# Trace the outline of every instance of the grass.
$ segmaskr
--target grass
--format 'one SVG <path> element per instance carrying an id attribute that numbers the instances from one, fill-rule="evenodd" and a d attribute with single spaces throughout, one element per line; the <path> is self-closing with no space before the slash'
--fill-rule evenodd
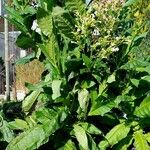
<path id="1" fill-rule="evenodd" d="M 28 83 L 34 83 L 32 84 L 39 82 L 41 77 L 41 75 L 44 70 L 44 65 L 40 62 L 37 60 L 33 60 L 33 61 L 28 63 L 24 65 L 16 65 L 16 89 L 19 90 L 27 91 L 26 87 L 25 86 L 26 81 Z"/>

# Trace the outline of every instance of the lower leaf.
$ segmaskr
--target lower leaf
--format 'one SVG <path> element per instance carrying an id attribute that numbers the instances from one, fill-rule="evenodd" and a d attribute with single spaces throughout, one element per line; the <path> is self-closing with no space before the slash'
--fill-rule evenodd
<path id="1" fill-rule="evenodd" d="M 54 132 L 60 128 L 61 128 L 63 122 L 66 118 L 67 117 L 67 113 L 63 110 L 61 110 L 54 119 L 53 119 L 45 124 L 39 125 L 34 126 L 36 127 L 31 128 L 25 132 L 22 133 L 10 142 L 6 149 L 7 150 L 33 150 L 38 148 L 43 144 L 47 142 L 49 136 L 54 133 Z"/>
<path id="2" fill-rule="evenodd" d="M 150 148 L 150 147 L 147 142 L 146 139 L 143 134 L 142 131 L 137 131 L 136 133 L 135 131 L 134 137 L 134 141 L 135 139 L 134 145 L 136 149 L 137 150 L 149 150 Z"/>
<path id="3" fill-rule="evenodd" d="M 114 145 L 123 139 L 127 136 L 130 130 L 130 127 L 122 123 L 123 124 L 120 124 L 116 126 L 106 134 L 105 138 L 106 140 L 100 142 L 99 144 L 99 148 L 103 150 L 105 150 L 109 145 L 112 146 Z"/>

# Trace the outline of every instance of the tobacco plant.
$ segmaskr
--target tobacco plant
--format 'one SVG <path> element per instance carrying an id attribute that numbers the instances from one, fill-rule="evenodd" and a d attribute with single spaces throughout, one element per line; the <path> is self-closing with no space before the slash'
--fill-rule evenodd
<path id="1" fill-rule="evenodd" d="M 13 0 L 12 7 L 7 7 L 6 9 L 9 15 L 8 20 L 12 22 L 21 32 L 16 42 L 23 49 L 33 48 L 33 54 L 23 59 L 27 61 L 32 59 L 37 58 L 46 66 L 40 82 L 34 85 L 25 83 L 30 92 L 22 102 L 22 115 L 10 120 L 6 115 L 7 111 L 2 111 L 1 118 L 2 126 L 1 124 L 2 141 L 9 142 L 5 150 L 31 150 L 35 149 L 70 150 L 104 150 L 108 149 L 121 150 L 125 150 L 134 148 L 137 150 L 149 150 L 150 136 L 149 126 L 150 122 L 150 58 L 147 54 L 142 57 L 137 57 L 140 48 L 144 42 L 143 39 L 148 39 L 150 7 L 149 0 L 130 0 L 126 1 L 118 0 L 95 0 L 88 4 L 81 0 L 70 0 L 58 1 L 38 0 L 34 2 L 29 0 Z"/>

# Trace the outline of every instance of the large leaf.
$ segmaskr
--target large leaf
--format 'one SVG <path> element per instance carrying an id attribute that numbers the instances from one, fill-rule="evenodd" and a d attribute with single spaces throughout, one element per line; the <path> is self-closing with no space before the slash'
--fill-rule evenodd
<path id="1" fill-rule="evenodd" d="M 40 7 L 46 11 L 47 12 L 51 12 L 53 7 L 55 3 L 55 0 L 50 0 L 52 1 L 46 0 L 37 0 Z"/>
<path id="2" fill-rule="evenodd" d="M 49 121 L 53 119 L 53 117 L 54 119 L 57 113 L 55 110 L 46 108 L 42 108 L 42 109 L 37 110 L 35 113 L 37 121 L 43 124 L 44 124 Z"/>
<path id="3" fill-rule="evenodd" d="M 29 62 L 33 59 L 35 58 L 35 53 L 34 52 L 24 57 L 17 60 L 16 63 L 17 64 L 25 64 Z"/>
<path id="4" fill-rule="evenodd" d="M 15 119 L 15 121 L 9 122 L 9 127 L 14 130 L 14 129 L 19 130 L 24 130 L 29 128 L 29 127 L 26 121 L 19 119 Z"/>
<path id="5" fill-rule="evenodd" d="M 57 60 L 59 56 L 58 55 L 59 48 L 55 32 L 55 28 L 53 22 L 53 18 L 52 13 L 48 13 L 43 10 L 44 9 L 39 9 L 38 13 L 37 14 L 37 20 L 40 30 L 41 28 L 42 33 L 46 35 L 47 37 L 48 35 L 48 40 L 43 44 L 39 44 L 39 46 L 42 52 L 46 57 L 54 68 L 57 70 L 58 70 L 57 65 L 58 61 Z"/>
<path id="6" fill-rule="evenodd" d="M 91 68 L 93 64 L 92 60 L 87 56 L 84 54 L 83 53 L 82 57 L 85 64 L 88 69 L 92 69 Z"/>
<path id="7" fill-rule="evenodd" d="M 148 133 L 144 135 L 147 141 L 150 143 L 150 133 Z"/>
<path id="8" fill-rule="evenodd" d="M 53 17 L 54 21 L 59 33 L 66 37 L 72 39 L 73 41 L 74 37 L 73 33 L 74 29 L 74 21 L 70 14 L 66 11 L 60 7 L 54 7 L 53 12 Z"/>
<path id="9" fill-rule="evenodd" d="M 14 10 L 13 8 L 7 7 L 5 8 L 8 14 L 8 15 L 7 19 L 19 29 L 19 31 L 21 31 L 25 34 L 29 33 L 27 28 L 26 27 L 24 23 L 24 18 L 20 15 L 18 11 Z"/>
<path id="10" fill-rule="evenodd" d="M 73 0 L 75 1 L 70 0 L 66 0 L 66 3 L 65 4 L 67 9 L 73 11 L 77 11 L 81 13 L 84 12 L 86 7 L 84 6 L 86 6 L 83 0 Z"/>
<path id="11" fill-rule="evenodd" d="M 107 80 L 107 83 L 111 83 L 115 81 L 116 81 L 115 76 L 115 74 L 113 74 L 109 76 Z"/>
<path id="12" fill-rule="evenodd" d="M 101 105 L 96 105 L 98 106 L 95 105 L 96 108 L 92 108 L 88 115 L 90 116 L 99 115 L 103 116 L 105 113 L 109 112 L 112 108 L 116 107 L 116 103 L 112 101 L 110 102 L 101 103 Z"/>
<path id="13" fill-rule="evenodd" d="M 142 118 L 145 117 L 150 117 L 150 95 L 148 95 L 142 102 L 138 108 L 137 106 L 134 112 L 135 115 Z"/>
<path id="14" fill-rule="evenodd" d="M 76 147 L 74 143 L 70 140 L 68 140 L 64 146 L 58 149 L 59 150 L 76 150 Z"/>
<path id="15" fill-rule="evenodd" d="M 146 73 L 150 74 L 150 65 L 146 67 L 139 67 L 135 69 L 139 72 L 148 72 Z"/>
<path id="16" fill-rule="evenodd" d="M 45 12 L 45 10 L 41 9 L 39 9 L 37 13 L 37 22 L 39 26 L 40 30 L 41 28 L 42 33 L 46 35 L 46 36 L 50 36 L 53 31 L 53 27 L 52 14 L 50 13 Z"/>
<path id="17" fill-rule="evenodd" d="M 36 90 L 38 91 L 33 91 L 30 95 L 26 97 L 24 101 L 23 100 L 22 109 L 26 112 L 28 112 L 32 107 L 35 102 L 41 91 L 42 90 Z"/>
<path id="18" fill-rule="evenodd" d="M 9 7 L 5 7 L 5 9 L 9 15 L 9 17 L 14 19 L 15 20 L 19 23 L 23 25 L 24 21 L 24 18 L 20 15 L 18 11 L 14 9 Z"/>
<path id="19" fill-rule="evenodd" d="M 61 89 L 61 85 L 62 81 L 60 80 L 53 80 L 52 85 L 52 89 L 53 93 L 52 98 L 55 99 L 61 96 L 60 89 Z"/>
<path id="20" fill-rule="evenodd" d="M 48 141 L 48 137 L 51 135 L 63 125 L 63 123 L 67 116 L 67 113 L 63 110 L 61 110 L 55 118 L 44 124 L 35 126 L 36 127 L 31 128 L 28 130 L 24 132 L 19 135 L 14 139 L 10 142 L 6 149 L 7 150 L 33 150 L 39 148 L 40 146 Z"/>
<path id="21" fill-rule="evenodd" d="M 141 68 L 148 67 L 149 66 L 149 62 L 141 60 L 133 59 L 135 60 L 132 60 L 126 63 L 125 65 L 121 66 L 121 69 L 130 70 L 136 70 L 137 68 Z"/>
<path id="22" fill-rule="evenodd" d="M 78 94 L 78 98 L 79 104 L 83 112 L 86 112 L 87 110 L 88 105 L 89 101 L 89 92 L 85 89 L 83 89 L 79 91 Z"/>
<path id="23" fill-rule="evenodd" d="M 0 120 L 1 118 L 0 123 L 1 123 L 0 130 L 1 138 L 0 136 L 0 141 L 5 141 L 9 143 L 14 137 L 13 131 L 11 130 L 7 121 L 3 120 L 3 118 L 0 114 Z"/>
<path id="24" fill-rule="evenodd" d="M 82 126 L 83 129 L 84 127 L 84 130 L 90 134 L 100 135 L 102 133 L 97 127 L 92 124 L 86 122 L 82 122 L 78 124 Z"/>
<path id="25" fill-rule="evenodd" d="M 81 126 L 75 125 L 74 124 L 74 129 L 75 135 L 79 143 L 83 149 L 88 150 L 89 149 L 88 144 L 88 139 L 85 131 Z"/>
<path id="26" fill-rule="evenodd" d="M 99 146 L 101 150 L 105 150 L 109 145 L 112 146 L 114 145 L 123 139 L 127 136 L 130 130 L 130 127 L 127 125 L 123 123 L 121 124 L 120 124 L 116 126 L 107 133 L 105 137 L 106 140 L 100 142 L 99 145 Z"/>
<path id="27" fill-rule="evenodd" d="M 146 139 L 143 134 L 142 131 L 138 131 L 134 133 L 134 141 L 135 139 L 134 145 L 136 149 L 137 150 L 149 150 L 150 148 L 150 147 L 147 142 Z"/>
<path id="28" fill-rule="evenodd" d="M 54 50 L 57 50 L 54 48 L 55 46 L 54 47 L 55 43 L 55 39 L 54 41 L 51 39 L 52 40 L 45 44 L 40 44 L 38 45 L 42 52 L 45 56 L 48 61 L 47 60 L 46 67 L 48 66 L 48 67 L 51 72 L 52 75 L 54 73 L 57 74 L 58 76 L 59 72 L 56 62 L 57 64 L 56 59 L 56 55 Z"/>

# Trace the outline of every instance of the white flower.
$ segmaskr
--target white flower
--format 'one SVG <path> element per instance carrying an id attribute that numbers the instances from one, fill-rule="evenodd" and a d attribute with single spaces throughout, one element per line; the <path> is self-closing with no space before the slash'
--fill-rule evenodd
<path id="1" fill-rule="evenodd" d="M 81 32 L 81 28 L 80 30 L 78 27 L 77 32 Z"/>
<path id="2" fill-rule="evenodd" d="M 41 30 L 38 25 L 37 22 L 37 20 L 34 20 L 32 25 L 31 30 L 35 31 L 40 34 L 41 34 Z"/>
<path id="3" fill-rule="evenodd" d="M 35 31 L 41 35 L 41 30 L 38 26 L 38 29 L 37 27 Z"/>
<path id="4" fill-rule="evenodd" d="M 110 51 L 115 52 L 119 51 L 119 48 L 117 47 L 112 47 L 112 50 Z"/>
<path id="5" fill-rule="evenodd" d="M 99 31 L 96 29 L 95 30 L 94 28 L 93 35 L 100 35 Z"/>
<path id="6" fill-rule="evenodd" d="M 126 119 L 128 119 L 127 116 L 126 112 L 125 114 L 124 112 L 123 117 Z"/>
<path id="7" fill-rule="evenodd" d="M 121 37 L 116 37 L 117 42 L 120 38 Z"/>
<path id="8" fill-rule="evenodd" d="M 36 30 L 37 26 L 38 28 L 37 20 L 34 20 L 31 28 L 33 31 Z"/>

